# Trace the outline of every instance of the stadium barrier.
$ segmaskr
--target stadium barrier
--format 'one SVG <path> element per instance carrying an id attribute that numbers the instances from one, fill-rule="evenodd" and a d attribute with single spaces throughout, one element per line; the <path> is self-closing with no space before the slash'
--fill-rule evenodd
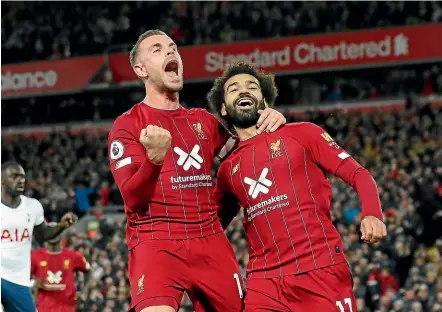
<path id="1" fill-rule="evenodd" d="M 287 115 L 293 115 L 297 116 L 302 115 L 307 112 L 336 113 L 376 111 L 377 110 L 385 111 L 392 110 L 403 110 L 408 100 L 400 97 L 398 98 L 360 101 L 348 101 L 333 103 L 334 104 L 324 103 L 314 104 L 307 106 L 279 105 L 275 108 Z M 44 136 L 53 132 L 68 132 L 73 134 L 86 132 L 92 135 L 108 132 L 113 123 L 113 120 L 104 120 L 99 122 L 95 121 L 76 122 L 46 125 L 8 127 L 2 128 L 2 139 L 6 140 L 14 138 L 17 135 L 21 135 Z M 433 106 L 438 107 L 442 107 L 442 95 L 431 95 L 427 96 L 416 96 L 413 100 L 417 105 L 421 105 L 429 103 Z"/>

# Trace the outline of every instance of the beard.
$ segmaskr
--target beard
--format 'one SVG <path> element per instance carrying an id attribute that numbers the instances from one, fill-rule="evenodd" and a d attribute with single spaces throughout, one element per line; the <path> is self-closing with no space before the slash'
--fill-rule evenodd
<path id="1" fill-rule="evenodd" d="M 238 106 L 236 104 L 240 99 L 245 97 L 241 97 L 236 100 L 234 104 L 225 106 L 226 112 L 227 112 L 226 121 L 230 124 L 238 128 L 245 129 L 250 127 L 255 126 L 260 116 L 258 113 L 258 110 L 265 110 L 265 102 L 263 98 L 259 103 L 256 98 L 250 95 L 246 97 L 252 99 L 254 105 L 249 109 L 246 110 L 238 109 Z"/>

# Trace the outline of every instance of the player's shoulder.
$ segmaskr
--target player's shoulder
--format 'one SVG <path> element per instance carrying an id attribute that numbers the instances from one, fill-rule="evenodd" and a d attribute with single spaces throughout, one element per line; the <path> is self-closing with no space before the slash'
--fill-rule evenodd
<path id="1" fill-rule="evenodd" d="M 138 119 L 140 115 L 140 111 L 142 103 L 137 103 L 128 110 L 117 117 L 114 122 L 111 129 L 111 133 L 120 129 L 129 130 L 129 131 L 134 129 Z"/>
<path id="2" fill-rule="evenodd" d="M 295 137 L 304 138 L 310 134 L 314 134 L 320 132 L 320 133 L 325 131 L 322 128 L 315 124 L 310 122 L 295 122 L 291 123 L 288 123 L 283 126 L 279 129 L 285 133 L 290 134 L 290 136 Z"/>
<path id="3" fill-rule="evenodd" d="M 46 250 L 45 248 L 40 248 L 33 250 L 32 253 L 34 256 L 38 256 L 44 254 Z"/>
<path id="4" fill-rule="evenodd" d="M 207 118 L 204 120 L 213 121 L 217 121 L 217 118 L 207 110 L 202 108 L 193 108 L 187 110 L 189 115 L 193 115 L 199 118 Z"/>
<path id="5" fill-rule="evenodd" d="M 20 196 L 20 197 L 22 205 L 23 205 L 32 209 L 35 208 L 41 208 L 42 206 L 42 205 L 37 199 L 23 195 Z"/>
<path id="6" fill-rule="evenodd" d="M 220 166 L 218 170 L 219 174 L 222 175 L 226 174 L 235 170 L 235 166 L 239 166 L 239 164 L 241 153 L 241 148 L 236 148 L 229 156 L 222 161 Z"/>
<path id="7" fill-rule="evenodd" d="M 65 256 L 69 256 L 70 258 L 74 258 L 82 256 L 83 255 L 79 252 L 68 248 L 63 248 L 63 251 L 62 251 Z"/>
<path id="8" fill-rule="evenodd" d="M 285 128 L 294 130 L 296 129 L 302 131 L 307 130 L 320 128 L 319 126 L 311 122 L 291 122 L 293 123 L 289 123 L 285 124 L 282 128 Z"/>

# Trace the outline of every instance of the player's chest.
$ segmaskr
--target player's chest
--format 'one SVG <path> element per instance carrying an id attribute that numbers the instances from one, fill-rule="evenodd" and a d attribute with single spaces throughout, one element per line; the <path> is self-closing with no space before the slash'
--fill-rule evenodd
<path id="1" fill-rule="evenodd" d="M 32 237 L 33 229 L 35 221 L 35 216 L 27 209 L 18 209 L 13 211 L 9 208 L 2 207 L 1 226 L 1 243 L 14 242 L 18 242 L 29 241 Z"/>
<path id="2" fill-rule="evenodd" d="M 58 258 L 54 259 L 50 257 L 39 260 L 37 264 L 38 271 L 40 276 L 44 276 L 50 281 L 57 283 L 57 280 L 60 280 L 72 271 L 72 264 L 70 258 Z"/>
<path id="3" fill-rule="evenodd" d="M 200 169 L 210 168 L 213 160 L 213 144 L 211 138 L 211 134 L 207 125 L 201 120 L 194 117 L 178 117 L 176 118 L 159 119 L 154 123 L 158 126 L 168 130 L 172 134 L 171 147 L 166 156 L 163 168 L 163 172 L 172 171 L 170 172 L 185 171 L 197 171 Z"/>
<path id="4" fill-rule="evenodd" d="M 286 140 L 279 138 L 268 139 L 242 149 L 232 160 L 230 164 L 230 184 L 235 194 L 242 202 L 251 204 L 266 200 L 272 197 L 290 193 L 292 187 L 291 182 L 299 176 L 303 174 L 305 162 L 308 161 L 304 149 L 296 141 Z"/>

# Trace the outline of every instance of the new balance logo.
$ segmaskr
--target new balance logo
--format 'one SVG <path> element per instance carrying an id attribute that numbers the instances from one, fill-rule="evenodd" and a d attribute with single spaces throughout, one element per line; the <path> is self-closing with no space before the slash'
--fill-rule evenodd
<path id="1" fill-rule="evenodd" d="M 193 166 L 194 168 L 199 169 L 201 168 L 201 164 L 203 163 L 203 159 L 198 153 L 200 149 L 200 145 L 195 145 L 189 154 L 184 151 L 178 147 L 174 147 L 174 152 L 178 154 L 179 156 L 177 163 L 179 166 L 183 166 L 183 168 L 186 172 L 189 168 Z"/>
<path id="2" fill-rule="evenodd" d="M 249 188 L 248 195 L 255 199 L 258 195 L 261 192 L 265 194 L 269 193 L 269 188 L 272 184 L 273 183 L 269 180 L 265 178 L 268 173 L 268 168 L 264 168 L 261 173 L 258 180 L 254 180 L 247 177 L 244 178 L 244 182 L 250 186 Z"/>

